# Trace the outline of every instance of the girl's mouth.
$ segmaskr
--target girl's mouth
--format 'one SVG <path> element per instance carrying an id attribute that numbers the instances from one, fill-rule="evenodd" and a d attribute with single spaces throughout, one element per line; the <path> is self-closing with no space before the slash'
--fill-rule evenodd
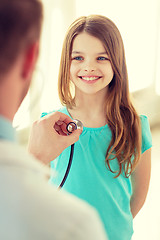
<path id="1" fill-rule="evenodd" d="M 90 82 L 94 82 L 100 79 L 101 78 L 103 77 L 100 76 L 80 76 L 78 77 L 84 81 Z"/>

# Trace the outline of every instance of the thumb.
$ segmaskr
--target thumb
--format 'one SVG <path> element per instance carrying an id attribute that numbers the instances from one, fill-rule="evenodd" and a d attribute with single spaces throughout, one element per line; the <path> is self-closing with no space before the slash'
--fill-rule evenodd
<path id="1" fill-rule="evenodd" d="M 71 134 L 67 136 L 68 140 L 70 140 L 71 144 L 72 144 L 78 141 L 80 136 L 82 132 L 82 130 L 80 129 L 76 129 L 76 130 L 71 133 Z"/>

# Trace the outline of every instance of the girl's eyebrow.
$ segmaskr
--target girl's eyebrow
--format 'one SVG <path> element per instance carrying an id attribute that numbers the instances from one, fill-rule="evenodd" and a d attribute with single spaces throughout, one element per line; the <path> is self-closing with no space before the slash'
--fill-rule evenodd
<path id="1" fill-rule="evenodd" d="M 72 54 L 82 54 L 82 52 L 78 51 L 72 51 Z"/>
<path id="2" fill-rule="evenodd" d="M 83 54 L 83 52 L 77 51 L 72 51 L 72 54 Z M 108 55 L 107 52 L 101 52 L 96 54 L 97 55 L 104 55 L 104 54 Z"/>
<path id="3" fill-rule="evenodd" d="M 97 53 L 97 55 L 104 55 L 104 54 L 108 55 L 107 52 L 99 52 L 101 53 Z"/>

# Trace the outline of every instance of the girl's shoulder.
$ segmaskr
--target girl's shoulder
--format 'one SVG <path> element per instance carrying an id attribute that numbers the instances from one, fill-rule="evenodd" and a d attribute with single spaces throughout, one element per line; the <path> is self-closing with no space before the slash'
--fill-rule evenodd
<path id="1" fill-rule="evenodd" d="M 141 115 L 139 116 L 141 121 L 142 122 L 148 122 L 148 117 L 145 115 Z"/>
<path id="2" fill-rule="evenodd" d="M 145 115 L 140 115 L 141 126 L 142 132 L 146 131 L 144 132 L 150 132 L 150 126 L 148 117 Z"/>
<path id="3" fill-rule="evenodd" d="M 150 127 L 149 120 L 147 116 L 145 115 L 140 115 L 141 124 L 142 140 L 142 153 L 144 152 L 151 147 L 152 147 L 152 137 Z"/>
<path id="4" fill-rule="evenodd" d="M 61 112 L 67 115 L 69 115 L 68 111 L 67 111 L 66 107 L 61 107 L 63 108 L 53 110 L 48 112 L 42 112 L 41 117 L 41 118 L 49 114 L 53 113 L 57 111 Z"/>

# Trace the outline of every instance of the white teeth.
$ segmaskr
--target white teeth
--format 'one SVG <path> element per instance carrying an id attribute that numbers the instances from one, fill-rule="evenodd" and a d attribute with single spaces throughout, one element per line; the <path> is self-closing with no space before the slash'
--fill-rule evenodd
<path id="1" fill-rule="evenodd" d="M 99 77 L 83 77 L 81 78 L 87 81 L 91 81 L 99 79 Z"/>

